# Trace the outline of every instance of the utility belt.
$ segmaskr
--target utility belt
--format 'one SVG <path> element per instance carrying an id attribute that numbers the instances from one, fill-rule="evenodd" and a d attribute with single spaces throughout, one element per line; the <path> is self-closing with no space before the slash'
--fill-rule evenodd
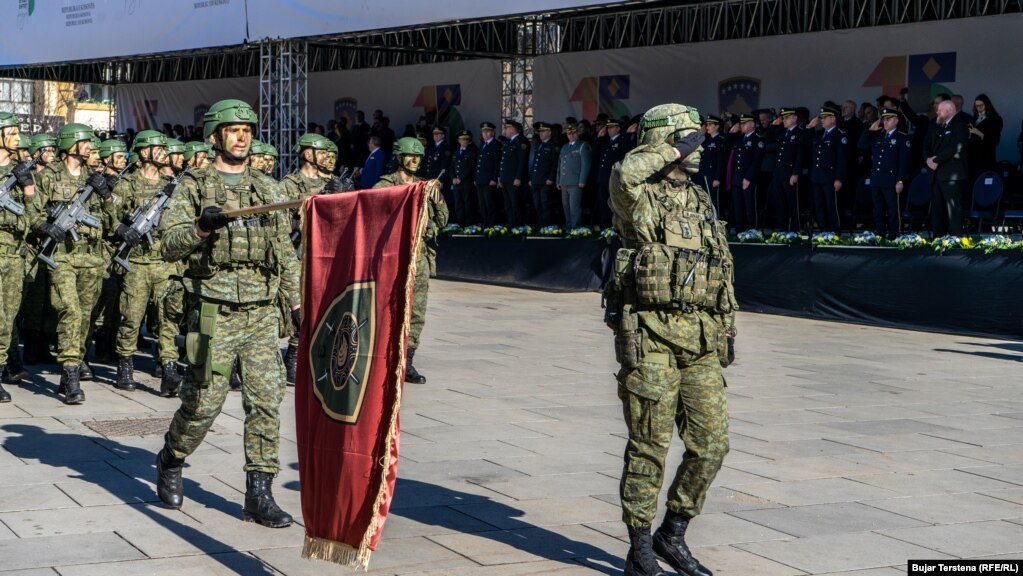
<path id="1" fill-rule="evenodd" d="M 22 257 L 26 256 L 28 251 L 26 246 L 23 242 L 20 246 L 4 245 L 0 245 L 0 256 L 15 256 Z"/>
<path id="2" fill-rule="evenodd" d="M 614 282 L 622 293 L 633 294 L 636 310 L 659 310 L 682 311 L 697 309 L 726 312 L 720 298 L 728 275 L 722 260 L 706 252 L 674 247 L 658 243 L 648 243 L 636 249 L 620 248 L 616 254 L 614 269 Z"/>

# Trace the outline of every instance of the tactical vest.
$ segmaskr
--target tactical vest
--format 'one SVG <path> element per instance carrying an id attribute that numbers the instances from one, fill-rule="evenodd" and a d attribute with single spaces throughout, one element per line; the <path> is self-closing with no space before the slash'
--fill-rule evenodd
<path id="1" fill-rule="evenodd" d="M 7 246 L 15 244 L 22 244 L 28 228 L 26 215 L 19 216 L 6 209 L 0 208 L 0 231 L 8 233 L 0 235 L 0 246 Z M 10 190 L 10 197 L 24 207 L 26 203 L 21 186 L 15 183 Z M 13 161 L 6 166 L 0 167 L 0 180 L 4 179 L 16 165 Z"/>
<path id="2" fill-rule="evenodd" d="M 733 292 L 730 288 L 733 262 L 728 248 L 724 224 L 718 221 L 706 192 L 690 181 L 680 181 L 657 175 L 644 185 L 645 199 L 648 204 L 646 213 L 653 214 L 651 224 L 656 233 L 651 235 L 660 241 L 645 243 L 623 237 L 623 247 L 616 253 L 615 280 L 621 289 L 632 292 L 639 309 L 654 309 L 681 310 L 699 308 L 726 314 L 736 309 Z"/>
<path id="3" fill-rule="evenodd" d="M 55 162 L 48 165 L 41 173 L 37 183 L 45 181 L 49 184 L 49 195 L 46 209 L 48 214 L 52 214 L 59 204 L 63 203 L 68 204 L 77 199 L 79 190 L 83 188 L 91 170 L 82 165 L 79 177 L 75 177 L 70 174 L 64 164 L 60 162 Z M 90 254 L 95 255 L 102 252 L 102 226 L 98 228 L 93 228 L 80 223 L 75 229 L 82 240 L 75 242 L 71 242 L 69 237 L 62 245 L 57 247 L 57 254 Z M 85 211 L 103 222 L 103 200 L 99 195 L 93 192 L 85 204 Z"/>
<path id="4" fill-rule="evenodd" d="M 189 274 L 196 278 L 209 278 L 220 268 L 255 267 L 276 270 L 278 264 L 274 244 L 278 239 L 279 233 L 273 216 L 261 215 L 246 219 L 232 220 L 229 225 L 214 232 L 202 248 L 192 253 L 188 258 Z M 220 178 L 211 177 L 200 172 L 190 174 L 196 181 L 201 210 L 209 206 L 218 206 L 225 211 L 271 203 L 273 199 L 271 192 L 256 178 L 246 174 L 238 186 L 230 187 Z"/>
<path id="5" fill-rule="evenodd" d="M 121 213 L 130 218 L 137 209 L 144 210 L 171 180 L 162 176 L 157 183 L 151 183 L 142 175 L 141 171 L 137 171 L 126 177 L 120 178 L 114 175 L 106 175 L 109 183 L 113 176 L 119 183 L 124 182 L 130 189 L 130 196 L 126 199 L 130 205 L 125 206 L 126 210 Z M 157 220 L 157 225 L 153 227 L 150 233 L 155 243 L 150 247 L 146 242 L 141 243 L 132 251 L 130 260 L 139 261 L 162 260 L 160 253 L 160 240 L 162 233 Z M 130 226 L 130 221 L 124 222 Z"/>

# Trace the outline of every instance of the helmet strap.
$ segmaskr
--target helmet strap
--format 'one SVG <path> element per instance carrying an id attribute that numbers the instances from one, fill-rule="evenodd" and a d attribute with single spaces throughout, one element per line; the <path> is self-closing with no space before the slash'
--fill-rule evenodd
<path id="1" fill-rule="evenodd" d="M 237 166 L 245 164 L 251 152 L 251 145 L 248 154 L 240 158 L 224 149 L 222 142 L 224 136 L 221 127 L 217 126 L 216 137 L 212 139 L 213 148 L 217 153 L 217 158 L 221 159 L 227 164 L 231 166 Z"/>

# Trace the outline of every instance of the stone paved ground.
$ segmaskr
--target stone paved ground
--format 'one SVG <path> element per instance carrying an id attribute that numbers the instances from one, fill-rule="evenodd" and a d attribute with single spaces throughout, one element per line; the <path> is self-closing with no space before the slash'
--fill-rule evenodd
<path id="1" fill-rule="evenodd" d="M 690 541 L 698 557 L 719 575 L 894 574 L 904 571 L 907 558 L 1023 557 L 1023 397 L 1020 374 L 1023 344 L 745 314 L 740 317 L 739 361 L 727 371 L 732 415 L 732 449 L 701 516 L 692 523 Z M 616 494 L 625 434 L 615 390 L 611 344 L 595 294 L 550 294 L 466 284 L 434 282 L 425 342 L 416 360 L 430 383 L 406 388 L 398 488 L 382 544 L 373 557 L 370 573 L 451 575 L 620 574 L 627 545 Z M 300 559 L 301 525 L 277 532 L 239 521 L 243 491 L 240 396 L 232 394 L 214 432 L 188 463 L 185 508 L 173 513 L 154 504 L 152 460 L 162 441 L 159 435 L 104 438 L 87 425 L 90 421 L 170 417 L 176 404 L 145 390 L 121 394 L 104 382 L 87 383 L 88 403 L 68 408 L 55 398 L 56 376 L 46 371 L 12 391 L 16 400 L 0 409 L 0 573 L 24 575 L 243 574 L 339 574 L 347 571 Z M 287 464 L 276 485 L 277 499 L 294 514 L 299 511 L 292 394 L 284 411 L 282 458 Z M 681 445 L 671 451 L 672 466 L 682 457 Z M 99 377 L 113 377 L 110 368 L 97 366 Z"/>

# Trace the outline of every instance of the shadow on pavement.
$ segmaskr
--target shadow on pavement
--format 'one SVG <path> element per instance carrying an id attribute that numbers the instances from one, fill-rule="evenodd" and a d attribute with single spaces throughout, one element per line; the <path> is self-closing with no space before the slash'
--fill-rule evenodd
<path id="1" fill-rule="evenodd" d="M 68 455 L 76 453 L 74 447 L 92 451 L 98 446 L 127 461 L 155 463 L 155 454 L 108 439 L 101 440 L 76 434 L 62 433 L 50 433 L 36 426 L 21 424 L 7 424 L 0 428 L 12 435 L 3 440 L 2 447 L 18 458 L 37 460 L 42 464 L 57 468 L 67 468 L 78 473 L 76 478 L 105 489 L 113 495 L 125 493 L 125 482 L 137 484 L 128 488 L 132 494 L 151 494 L 153 501 L 157 500 L 153 488 L 148 484 L 125 474 L 113 466 L 97 468 L 95 459 L 84 460 Z M 276 573 L 256 558 L 245 554 L 223 554 L 238 550 L 196 529 L 166 516 L 167 512 L 157 512 L 158 504 L 138 496 L 123 498 L 137 511 L 222 564 L 224 568 L 243 576 L 264 574 L 270 576 Z M 186 507 L 190 501 L 195 505 L 204 505 L 241 520 L 242 505 L 204 490 L 195 482 L 188 479 L 186 466 L 185 489 Z M 151 464 L 152 476 L 155 481 L 155 464 Z"/>

